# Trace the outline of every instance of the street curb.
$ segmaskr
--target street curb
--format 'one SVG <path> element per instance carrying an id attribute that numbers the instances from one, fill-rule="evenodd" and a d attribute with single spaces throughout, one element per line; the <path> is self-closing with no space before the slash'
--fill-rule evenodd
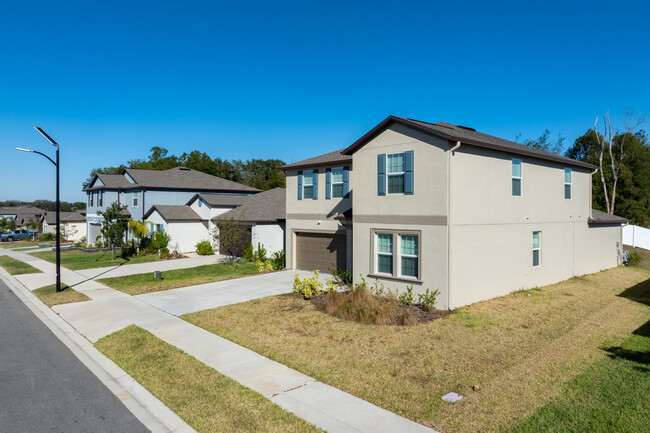
<path id="1" fill-rule="evenodd" d="M 52 332 L 143 424 L 147 428 L 154 433 L 191 433 L 196 431 L 116 364 L 96 349 L 92 344 L 67 322 L 42 302 L 16 279 L 0 267 L 0 278 L 16 295 Z"/>

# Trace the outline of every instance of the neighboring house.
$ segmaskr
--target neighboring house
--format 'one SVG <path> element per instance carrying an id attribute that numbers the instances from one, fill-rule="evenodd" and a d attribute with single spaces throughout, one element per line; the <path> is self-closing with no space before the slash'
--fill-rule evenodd
<path id="1" fill-rule="evenodd" d="M 208 193 L 222 195 L 236 195 L 243 196 L 258 193 L 258 189 L 200 172 L 183 167 L 177 167 L 167 170 L 125 169 L 120 175 L 98 174 L 93 178 L 88 188 L 84 190 L 87 195 L 87 224 L 88 242 L 94 243 L 96 238 L 101 235 L 100 229 L 103 219 L 97 212 L 103 211 L 114 202 L 127 205 L 127 212 L 131 219 L 143 221 L 149 210 L 156 206 L 184 206 L 191 199 L 198 194 Z"/>
<path id="2" fill-rule="evenodd" d="M 16 227 L 22 227 L 27 225 L 31 221 L 37 223 L 43 215 L 45 215 L 46 211 L 42 209 L 31 206 L 19 206 L 15 207 L 0 207 L 0 219 L 10 218 L 14 220 L 16 224 Z"/>
<path id="3" fill-rule="evenodd" d="M 213 237 L 217 229 L 216 221 L 220 218 L 233 218 L 238 223 L 246 225 L 248 229 L 247 237 L 243 243 L 250 242 L 255 246 L 259 243 L 265 247 L 269 255 L 284 248 L 285 192 L 284 188 L 277 188 L 272 190 L 258 193 L 253 195 L 223 195 L 202 193 L 194 195 L 185 206 L 175 205 L 154 205 L 145 215 L 145 221 L 152 224 L 155 230 L 163 230 L 171 236 L 170 250 L 176 247 L 179 252 L 193 252 L 197 242 L 208 239 L 218 251 L 226 253 L 219 248 L 218 242 Z"/>
<path id="4" fill-rule="evenodd" d="M 81 238 L 86 236 L 86 219 L 85 215 L 79 212 L 60 212 L 60 226 L 65 224 L 70 235 L 67 240 L 74 241 L 79 241 Z M 40 218 L 42 225 L 42 232 L 56 234 L 56 212 L 48 212 Z"/>
<path id="5" fill-rule="evenodd" d="M 275 188 L 246 198 L 246 200 L 242 205 L 231 210 L 213 219 L 213 223 L 218 218 L 228 219 L 231 218 L 239 223 L 247 225 L 250 229 L 250 236 L 249 240 L 256 249 L 259 243 L 267 250 L 267 257 L 274 253 L 285 249 L 286 192 L 284 188 Z M 222 254 L 227 252 L 221 250 Z"/>
<path id="6" fill-rule="evenodd" d="M 515 290 L 530 288 L 617 266 L 621 255 L 621 225 L 626 219 L 591 210 L 591 181 L 595 166 L 478 132 L 473 129 L 443 122 L 431 123 L 390 116 L 347 148 L 283 167 L 287 175 L 287 205 L 286 224 L 287 264 L 289 268 L 326 270 L 334 264 L 349 271 L 354 279 L 375 280 L 403 291 L 412 284 L 415 293 L 439 289 L 438 308 L 452 308 L 506 294 Z"/>

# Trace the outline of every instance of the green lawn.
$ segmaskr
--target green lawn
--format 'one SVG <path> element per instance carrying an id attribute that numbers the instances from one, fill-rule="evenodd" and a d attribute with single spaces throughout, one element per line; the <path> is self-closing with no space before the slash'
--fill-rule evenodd
<path id="1" fill-rule="evenodd" d="M 290 413 L 285 411 L 260 395 L 218 372 L 178 349 L 168 344 L 142 329 L 133 325 L 99 340 L 95 345 L 104 354 L 111 359 L 196 430 L 201 433 L 222 432 L 314 432 L 321 431 Z"/>
<path id="2" fill-rule="evenodd" d="M 460 308 L 443 318 L 413 326 L 388 326 L 366 325 L 336 318 L 321 312 L 310 302 L 293 295 L 274 296 L 185 315 L 183 319 L 308 375 L 396 413 L 446 433 L 504 432 L 516 427 L 545 407 L 556 403 L 569 383 L 595 369 L 601 374 L 589 373 L 585 380 L 602 378 L 604 373 L 592 366 L 611 362 L 604 347 L 620 346 L 641 325 L 650 319 L 650 277 L 644 273 L 621 267 L 531 290 L 523 291 Z M 622 425 L 636 426 L 638 413 L 632 410 L 620 413 Z M 440 398 L 452 391 L 465 396 L 460 402 L 451 405 Z M 603 413 L 617 396 L 610 396 L 596 401 Z M 619 372 L 624 380 L 635 381 L 633 366 Z M 638 396 L 629 396 L 632 402 L 638 402 Z M 536 431 L 556 431 L 554 427 Z M 633 348 L 627 342 L 624 351 Z M 647 390 L 647 383 L 637 388 Z M 612 383 L 610 391 L 619 386 Z"/>
<path id="3" fill-rule="evenodd" d="M 132 264 L 152 262 L 162 260 L 157 255 L 135 256 L 125 259 L 121 257 L 118 250 L 115 254 L 115 260 L 111 260 L 111 251 L 88 253 L 76 250 L 71 251 L 61 251 L 61 265 L 72 270 L 76 270 L 103 267 L 118 266 L 126 264 Z M 55 263 L 56 257 L 55 252 L 51 251 L 29 253 L 33 256 Z"/>
<path id="4" fill-rule="evenodd" d="M 25 240 L 20 240 L 22 241 L 6 242 L 0 242 L 0 248 L 4 248 L 6 249 L 22 247 L 36 246 L 40 245 L 38 241 L 34 242 Z"/>
<path id="5" fill-rule="evenodd" d="M 511 433 L 532 433 L 546 431 L 552 431 L 558 433 L 580 432 L 601 433 L 618 432 L 625 433 L 650 432 L 650 399 L 647 394 L 650 387 L 650 321 L 640 328 L 619 347 L 602 347 L 609 357 L 599 360 L 567 385 L 560 396 L 542 408 L 522 424 L 511 430 Z"/>
<path id="6" fill-rule="evenodd" d="M 42 273 L 42 271 L 30 265 L 16 259 L 6 256 L 0 256 L 0 267 L 3 267 L 6 271 L 12 275 L 27 274 L 38 273 Z"/>
<path id="7" fill-rule="evenodd" d="M 78 292 L 66 285 L 62 283 L 62 291 L 57 293 L 55 283 L 32 291 L 43 303 L 50 307 L 57 305 L 91 300 L 85 295 Z"/>
<path id="8" fill-rule="evenodd" d="M 191 268 L 167 271 L 162 272 L 162 280 L 154 282 L 153 273 L 139 274 L 121 277 L 116 277 L 97 280 L 103 284 L 131 295 L 153 292 L 223 280 L 258 274 L 255 263 L 237 262 L 231 265 L 224 263 L 205 265 Z"/>

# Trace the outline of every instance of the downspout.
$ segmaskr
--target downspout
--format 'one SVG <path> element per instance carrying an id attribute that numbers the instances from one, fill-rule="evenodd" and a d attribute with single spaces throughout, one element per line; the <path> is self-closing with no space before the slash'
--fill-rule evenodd
<path id="1" fill-rule="evenodd" d="M 451 209 L 450 202 L 451 196 L 450 192 L 451 176 L 451 157 L 456 150 L 461 146 L 461 142 L 457 141 L 455 146 L 450 149 L 448 153 L 447 182 L 447 220 L 448 236 L 447 240 L 448 244 L 448 250 L 447 259 L 448 263 L 447 282 L 447 306 L 449 310 L 452 310 L 450 302 L 451 282 Z"/>

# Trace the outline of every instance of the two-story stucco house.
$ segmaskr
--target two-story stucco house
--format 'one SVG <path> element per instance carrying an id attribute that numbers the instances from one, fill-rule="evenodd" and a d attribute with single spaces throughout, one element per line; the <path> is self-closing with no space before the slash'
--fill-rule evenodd
<path id="1" fill-rule="evenodd" d="M 622 218 L 591 210 L 591 189 L 594 166 L 448 123 L 430 123 L 390 116 L 347 148 L 282 167 L 287 174 L 286 219 L 287 264 L 289 268 L 326 270 L 334 265 L 349 270 L 355 281 L 377 279 L 386 286 L 403 290 L 411 284 L 415 293 L 439 289 L 438 308 L 453 308 L 519 290 L 556 282 L 575 276 L 617 266 L 620 258 Z"/>
<path id="2" fill-rule="evenodd" d="M 98 174 L 93 178 L 88 188 L 84 190 L 87 195 L 87 213 L 86 218 L 88 242 L 93 243 L 101 234 L 100 230 L 103 219 L 97 212 L 103 211 L 115 201 L 126 206 L 131 219 L 143 221 L 153 214 L 152 220 L 159 216 L 163 219 L 155 222 L 168 224 L 164 215 L 179 223 L 177 227 L 176 239 L 172 239 L 173 243 L 179 243 L 182 251 L 192 251 L 195 243 L 208 235 L 209 226 L 206 220 L 204 230 L 199 227 L 204 219 L 201 215 L 200 202 L 196 200 L 198 194 L 210 194 L 210 196 L 228 196 L 227 202 L 238 203 L 246 196 L 258 193 L 258 189 L 183 167 L 178 167 L 166 170 L 125 169 L 120 175 Z M 196 213 L 188 203 L 196 207 L 200 213 Z M 193 222 L 198 224 L 189 225 L 184 222 Z M 193 235 L 189 242 L 187 235 Z M 233 208 L 226 207 L 223 212 Z M 189 231 L 184 230 L 185 225 Z"/>

